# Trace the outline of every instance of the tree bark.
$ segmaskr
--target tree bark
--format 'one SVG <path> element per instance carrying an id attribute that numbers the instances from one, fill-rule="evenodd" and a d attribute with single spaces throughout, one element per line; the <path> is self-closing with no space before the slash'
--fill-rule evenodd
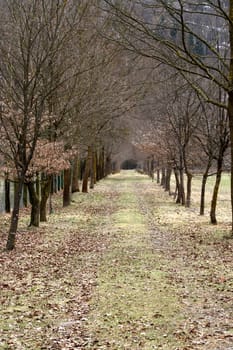
<path id="1" fill-rule="evenodd" d="M 151 173 L 151 178 L 153 183 L 154 179 L 154 156 L 152 156 L 151 163 L 151 168 L 150 166 Z"/>
<path id="2" fill-rule="evenodd" d="M 233 84 L 233 23 L 233 0 L 229 0 L 229 25 L 230 47 L 230 51 L 229 72 L 229 85 L 231 88 L 229 92 L 228 93 L 228 107 L 229 125 L 230 133 L 231 163 L 231 235 L 233 238 L 233 92 L 232 88 Z"/>
<path id="3" fill-rule="evenodd" d="M 181 198 L 181 204 L 184 205 L 185 205 L 185 197 L 184 182 L 184 173 L 183 169 L 180 169 L 179 173 L 180 175 L 180 188 L 179 190 Z"/>
<path id="4" fill-rule="evenodd" d="M 79 160 L 78 156 L 76 156 L 73 162 L 73 166 L 72 179 L 72 193 L 78 192 L 80 191 L 79 186 Z"/>
<path id="5" fill-rule="evenodd" d="M 29 198 L 31 205 L 31 213 L 30 222 L 29 226 L 32 226 L 39 227 L 40 217 L 40 202 L 39 197 L 36 191 L 35 186 L 33 182 L 29 182 L 27 183 L 29 194 Z"/>
<path id="6" fill-rule="evenodd" d="M 25 183 L 23 186 L 23 203 L 24 207 L 27 207 L 28 205 L 28 191 L 27 186 Z"/>
<path id="7" fill-rule="evenodd" d="M 105 150 L 103 145 L 100 155 L 100 179 L 103 179 L 105 176 Z"/>
<path id="8" fill-rule="evenodd" d="M 50 194 L 50 190 L 51 186 L 52 175 L 47 176 L 43 174 L 41 176 L 42 181 L 41 182 L 41 193 L 40 212 L 40 221 L 42 222 L 46 222 L 47 220 L 47 202 Z"/>
<path id="9" fill-rule="evenodd" d="M 11 217 L 10 229 L 9 229 L 7 242 L 6 246 L 6 250 L 9 251 L 13 250 L 15 248 L 16 236 L 18 225 L 19 216 L 20 202 L 22 191 L 24 180 L 24 176 L 21 177 L 14 196 L 14 205 Z"/>
<path id="10" fill-rule="evenodd" d="M 61 175 L 59 172 L 58 177 L 57 185 L 58 193 L 61 189 Z"/>
<path id="11" fill-rule="evenodd" d="M 111 174 L 111 158 L 109 154 L 106 158 L 105 167 L 104 176 L 107 176 Z"/>
<path id="12" fill-rule="evenodd" d="M 100 157 L 99 152 L 96 152 L 96 181 L 98 182 L 100 179 Z"/>
<path id="13" fill-rule="evenodd" d="M 212 160 L 209 160 L 208 165 L 207 163 L 206 169 L 202 177 L 201 191 L 200 206 L 200 215 L 202 216 L 204 215 L 205 207 L 205 190 L 208 177 L 209 170 L 211 166 L 212 162 Z"/>
<path id="14" fill-rule="evenodd" d="M 160 170 L 158 167 L 156 172 L 157 176 L 157 184 L 161 183 L 160 182 Z"/>
<path id="15" fill-rule="evenodd" d="M 172 170 L 171 168 L 167 168 L 166 170 L 165 185 L 165 191 L 169 192 L 169 195 L 171 191 L 170 190 L 171 186 L 170 185 Z"/>
<path id="16" fill-rule="evenodd" d="M 177 168 L 174 168 L 174 172 L 176 184 L 176 191 L 175 189 L 176 197 L 176 203 L 179 204 L 181 203 L 180 185 L 179 173 Z"/>
<path id="17" fill-rule="evenodd" d="M 38 172 L 36 175 L 36 193 L 38 197 L 39 199 L 40 197 L 40 175 Z"/>
<path id="18" fill-rule="evenodd" d="M 176 186 L 177 196 L 176 203 L 179 204 L 185 205 L 185 200 L 184 183 L 184 176 L 183 171 L 181 168 L 178 172 L 178 169 L 174 169 L 174 173 L 176 182 Z"/>
<path id="19" fill-rule="evenodd" d="M 188 208 L 190 208 L 191 204 L 191 195 L 192 185 L 192 181 L 193 175 L 188 171 L 186 171 L 187 181 L 187 190 L 186 197 L 185 206 Z"/>
<path id="20" fill-rule="evenodd" d="M 54 194 L 54 181 L 53 176 L 55 175 L 51 175 L 51 184 L 50 191 L 51 195 Z"/>
<path id="21" fill-rule="evenodd" d="M 148 157 L 146 161 L 146 173 L 149 177 L 151 174 L 150 173 L 150 169 L 151 163 L 150 162 L 150 158 Z"/>
<path id="22" fill-rule="evenodd" d="M 95 184 L 96 184 L 96 152 L 92 150 L 91 161 L 91 172 L 90 170 L 91 175 L 90 188 L 93 189 Z"/>
<path id="23" fill-rule="evenodd" d="M 221 180 L 221 174 L 217 174 L 212 197 L 211 206 L 210 215 L 210 219 L 211 223 L 215 225 L 217 224 L 216 213 L 217 200 L 218 192 Z"/>
<path id="24" fill-rule="evenodd" d="M 70 189 L 71 185 L 71 169 L 69 168 L 64 170 L 64 180 L 63 197 L 63 207 L 69 206 L 71 201 L 71 193 Z"/>
<path id="25" fill-rule="evenodd" d="M 164 167 L 162 167 L 162 172 L 161 181 L 160 185 L 163 187 L 165 187 L 166 177 L 166 172 Z"/>
<path id="26" fill-rule="evenodd" d="M 98 183 L 97 182 L 97 152 L 95 151 L 93 155 L 93 164 L 94 172 L 93 176 L 94 184 Z"/>
<path id="27" fill-rule="evenodd" d="M 10 182 L 6 176 L 5 181 L 5 211 L 6 213 L 10 213 L 11 212 L 10 197 Z"/>
<path id="28" fill-rule="evenodd" d="M 61 172 L 60 180 L 61 182 L 60 183 L 62 191 L 64 188 L 64 171 Z"/>
<path id="29" fill-rule="evenodd" d="M 202 216 L 204 215 L 205 205 L 205 191 L 208 175 L 209 174 L 205 172 L 203 175 L 202 180 L 201 188 L 201 192 L 200 209 L 200 215 Z"/>
<path id="30" fill-rule="evenodd" d="M 55 174 L 54 173 L 53 178 L 54 186 L 53 184 L 54 187 L 54 193 L 57 193 L 57 175 Z"/>
<path id="31" fill-rule="evenodd" d="M 89 145 L 88 149 L 88 153 L 87 155 L 85 168 L 83 176 L 82 191 L 83 193 L 87 193 L 88 191 L 88 180 L 90 173 L 91 157 L 92 156 L 91 152 L 91 148 Z"/>
<path id="32" fill-rule="evenodd" d="M 219 157 L 217 164 L 217 171 L 215 183 L 213 192 L 212 197 L 210 213 L 210 220 L 212 224 L 216 225 L 217 223 L 216 215 L 217 199 L 220 185 L 222 172 L 223 157 L 222 153 Z"/>

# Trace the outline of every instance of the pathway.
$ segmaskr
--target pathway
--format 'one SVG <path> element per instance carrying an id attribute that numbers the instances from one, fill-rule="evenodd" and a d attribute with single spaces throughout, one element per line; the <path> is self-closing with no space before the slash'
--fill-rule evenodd
<path id="1" fill-rule="evenodd" d="M 213 239 L 203 233 L 195 215 L 190 211 L 187 218 L 186 209 L 177 207 L 163 190 L 146 177 L 132 172 L 123 172 L 112 176 L 98 184 L 94 190 L 88 194 L 76 194 L 73 198 L 72 206 L 65 209 L 59 208 L 49 221 L 36 231 L 25 231 L 26 216 L 22 219 L 16 252 L 1 255 L 2 267 L 0 271 L 2 278 L 1 312 L 0 329 L 0 349 L 17 350 L 64 350 L 68 349 L 115 350 L 233 350 L 233 318 L 232 301 L 233 283 L 232 242 L 220 239 Z M 4 231 L 1 225 L 2 235 Z"/>

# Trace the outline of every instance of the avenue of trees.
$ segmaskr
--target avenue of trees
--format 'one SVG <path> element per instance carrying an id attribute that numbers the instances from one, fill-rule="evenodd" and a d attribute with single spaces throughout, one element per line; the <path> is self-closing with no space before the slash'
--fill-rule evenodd
<path id="1" fill-rule="evenodd" d="M 176 182 L 175 202 L 189 207 L 191 203 L 191 191 L 192 179 L 196 172 L 202 173 L 202 182 L 200 214 L 204 215 L 205 187 L 208 176 L 214 173 L 216 178 L 211 207 L 211 222 L 216 225 L 216 208 L 218 191 L 223 167 L 233 168 L 233 1 L 220 1 L 207 0 L 201 5 L 191 0 L 126 1 L 96 0 L 67 1 L 61 0 L 0 0 L 0 5 L 3 16 L 0 26 L 1 34 L 0 47 L 0 151 L 1 175 L 5 182 L 5 209 L 10 212 L 9 183 L 14 183 L 14 201 L 6 248 L 11 251 L 15 246 L 21 199 L 27 205 L 27 191 L 31 207 L 30 225 L 39 226 L 39 221 L 47 221 L 47 207 L 52 212 L 50 193 L 63 188 L 63 206 L 71 203 L 71 193 L 78 191 L 87 192 L 99 180 L 115 170 L 113 159 L 121 145 L 128 139 L 147 156 L 145 170 L 152 176 L 157 171 L 157 180 L 170 192 L 170 179 L 173 170 Z M 233 203 L 233 179 L 231 197 Z"/>
<path id="2" fill-rule="evenodd" d="M 110 14 L 112 19 L 113 32 L 109 39 L 120 44 L 124 48 L 148 59 L 150 63 L 154 61 L 156 66 L 159 62 L 169 70 L 175 71 L 173 77 L 178 75 L 181 80 L 181 87 L 186 83 L 185 90 L 190 89 L 194 92 L 188 93 L 190 97 L 184 95 L 179 102 L 183 110 L 179 110 L 176 101 L 163 100 L 169 106 L 167 111 L 163 111 L 170 120 L 170 126 L 177 142 L 177 149 L 170 145 L 175 154 L 179 149 L 179 166 L 178 201 L 184 203 L 183 178 L 183 170 L 186 174 L 188 182 L 186 203 L 189 207 L 190 184 L 192 175 L 187 167 L 187 148 L 194 148 L 190 138 L 194 131 L 197 120 L 192 121 L 194 115 L 201 119 L 205 126 L 205 135 L 195 135 L 194 139 L 202 145 L 202 150 L 208 159 L 203 176 L 203 196 L 205 183 L 214 158 L 217 163 L 217 172 L 215 194 L 216 199 L 222 168 L 224 154 L 229 144 L 231 149 L 231 175 L 233 175 L 233 0 L 218 1 L 208 0 L 200 3 L 192 0 L 165 0 L 151 1 L 143 0 L 139 2 L 104 0 L 103 10 Z M 233 176 L 231 176 L 231 200 L 233 204 Z M 210 217 L 213 224 L 217 221 L 214 214 Z M 216 204 L 213 197 L 213 208 L 210 210 L 214 213 Z M 192 102 L 191 94 L 196 94 L 195 103 Z M 186 102 L 190 98 L 186 112 L 184 110 Z M 200 212 L 204 213 L 203 200 Z M 231 222 L 233 226 L 233 205 Z M 187 124 L 187 114 L 190 119 Z M 203 118 L 209 119 L 203 122 Z M 206 137 L 205 142 L 202 137 Z"/>
<path id="3" fill-rule="evenodd" d="M 91 172 L 91 187 L 101 178 L 111 171 L 111 153 L 112 145 L 118 134 L 123 132 L 124 125 L 120 120 L 132 107 L 135 102 L 136 89 L 130 89 L 127 85 L 128 76 L 135 68 L 128 67 L 126 61 L 130 58 L 123 54 L 119 46 L 109 43 L 98 33 L 102 27 L 108 27 L 107 22 L 99 15 L 94 1 L 72 1 L 2 0 L 0 4 L 3 18 L 1 22 L 0 59 L 0 85 L 1 103 L 0 118 L 1 148 L 1 170 L 7 185 L 11 180 L 15 185 L 14 201 L 6 250 L 14 249 L 18 224 L 20 201 L 25 186 L 28 190 L 31 207 L 31 225 L 38 226 L 40 220 L 46 221 L 46 206 L 54 176 L 63 170 L 63 205 L 69 205 L 71 182 L 73 192 L 79 190 L 78 177 L 82 177 L 82 191 L 87 192 L 88 179 Z M 7 194 L 9 210 L 9 193 Z"/>

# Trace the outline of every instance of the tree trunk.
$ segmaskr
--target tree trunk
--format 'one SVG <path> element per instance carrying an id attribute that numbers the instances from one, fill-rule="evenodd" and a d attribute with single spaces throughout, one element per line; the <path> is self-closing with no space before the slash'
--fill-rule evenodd
<path id="1" fill-rule="evenodd" d="M 152 156 L 150 169 L 151 171 L 151 177 L 153 183 L 154 180 L 154 156 Z"/>
<path id="2" fill-rule="evenodd" d="M 33 182 L 29 182 L 27 183 L 29 194 L 29 198 L 31 206 L 31 215 L 30 222 L 29 226 L 32 226 L 39 227 L 40 215 L 40 201 L 37 193 Z"/>
<path id="3" fill-rule="evenodd" d="M 62 171 L 60 176 L 60 180 L 61 190 L 65 189 L 64 188 L 64 171 Z"/>
<path id="4" fill-rule="evenodd" d="M 47 176 L 43 174 L 41 176 L 42 181 L 41 182 L 41 193 L 40 212 L 40 221 L 42 222 L 46 222 L 47 220 L 47 203 L 50 193 L 51 185 L 52 175 Z"/>
<path id="5" fill-rule="evenodd" d="M 180 172 L 180 190 L 179 188 L 181 199 L 181 204 L 184 205 L 185 205 L 185 198 L 184 183 L 184 173 L 183 169 L 180 169 L 179 174 Z"/>
<path id="6" fill-rule="evenodd" d="M 176 169 L 174 169 L 174 173 L 176 182 L 176 188 L 177 196 L 176 203 L 179 204 L 185 205 L 185 200 L 184 183 L 184 176 L 183 171 L 181 168 L 179 171 Z"/>
<path id="7" fill-rule="evenodd" d="M 51 179 L 51 184 L 50 193 L 53 194 L 54 194 L 54 183 L 53 176 L 55 175 L 50 175 L 52 176 Z"/>
<path id="8" fill-rule="evenodd" d="M 24 207 L 28 207 L 28 191 L 27 186 L 25 183 L 23 186 L 23 203 Z"/>
<path id="9" fill-rule="evenodd" d="M 96 161 L 95 157 L 96 153 L 93 151 L 92 150 L 91 163 L 91 169 L 90 173 L 91 175 L 90 188 L 93 189 L 96 182 Z"/>
<path id="10" fill-rule="evenodd" d="M 103 179 L 105 176 L 105 150 L 103 145 L 101 152 L 100 161 L 100 179 Z"/>
<path id="11" fill-rule="evenodd" d="M 85 169 L 86 160 L 84 159 L 80 159 L 80 166 L 79 164 L 80 168 L 80 180 L 82 181 L 83 180 L 83 176 Z"/>
<path id="12" fill-rule="evenodd" d="M 186 199 L 185 206 L 188 208 L 190 208 L 191 204 L 191 197 L 192 181 L 193 175 L 188 171 L 186 171 L 187 181 L 187 190 Z"/>
<path id="13" fill-rule="evenodd" d="M 40 175 L 38 172 L 36 175 L 36 193 L 38 197 L 39 199 L 40 197 Z"/>
<path id="14" fill-rule="evenodd" d="M 170 185 L 172 170 L 171 168 L 167 168 L 166 170 L 165 185 L 165 191 L 168 191 L 170 195 L 171 190 L 170 192 Z"/>
<path id="15" fill-rule="evenodd" d="M 200 206 L 200 215 L 202 216 L 204 215 L 205 205 L 205 190 L 208 176 L 209 170 L 211 166 L 212 162 L 210 159 L 207 165 L 206 169 L 202 177 L 201 193 Z"/>
<path id="16" fill-rule="evenodd" d="M 73 166 L 72 179 L 72 190 L 71 188 L 72 193 L 78 192 L 80 191 L 79 186 L 79 160 L 78 156 L 76 156 L 73 162 Z"/>
<path id="17" fill-rule="evenodd" d="M 6 176 L 5 181 L 5 211 L 6 213 L 10 213 L 11 209 L 10 200 L 10 182 Z"/>
<path id="18" fill-rule="evenodd" d="M 231 88 L 228 93 L 228 107 L 229 125 L 230 133 L 231 163 L 231 235 L 233 238 L 233 92 L 232 88 Z M 229 0 L 229 26 L 230 48 L 230 52 L 229 71 L 229 86 L 232 87 L 233 85 L 233 23 L 233 0 Z"/>
<path id="19" fill-rule="evenodd" d="M 97 152 L 95 151 L 93 155 L 93 164 L 94 174 L 93 173 L 94 186 L 97 182 Z"/>
<path id="20" fill-rule="evenodd" d="M 150 161 L 149 156 L 146 161 L 146 173 L 149 177 L 150 175 Z"/>
<path id="21" fill-rule="evenodd" d="M 161 181 L 160 185 L 163 187 L 165 187 L 166 177 L 166 172 L 164 167 L 162 167 L 162 174 Z"/>
<path id="22" fill-rule="evenodd" d="M 176 184 L 176 190 L 175 188 L 176 198 L 176 203 L 179 204 L 181 203 L 181 199 L 180 186 L 179 173 L 177 169 L 175 168 L 174 167 L 174 172 Z"/>
<path id="23" fill-rule="evenodd" d="M 10 229 L 9 230 L 7 242 L 6 246 L 6 250 L 9 251 L 13 250 L 15 248 L 16 236 L 18 225 L 19 216 L 20 202 L 22 191 L 24 180 L 24 176 L 21 176 L 17 189 L 14 196 L 14 205 L 11 217 Z"/>
<path id="24" fill-rule="evenodd" d="M 216 214 L 217 200 L 219 189 L 220 184 L 221 180 L 222 170 L 223 157 L 220 157 L 220 159 L 218 159 L 217 166 L 217 171 L 215 183 L 212 197 L 210 213 L 210 220 L 212 224 L 216 225 L 217 223 Z"/>
<path id="25" fill-rule="evenodd" d="M 99 152 L 96 152 L 96 181 L 98 182 L 100 179 L 100 157 Z"/>
<path id="26" fill-rule="evenodd" d="M 57 193 L 57 175 L 55 174 L 53 175 L 54 187 L 54 193 Z"/>
<path id="27" fill-rule="evenodd" d="M 64 170 L 64 180 L 63 197 L 63 207 L 69 206 L 71 201 L 71 193 L 70 189 L 71 185 L 71 169 L 69 168 Z"/>
<path id="28" fill-rule="evenodd" d="M 157 176 L 157 184 L 161 183 L 160 182 L 160 170 L 158 167 L 156 172 Z"/>
<path id="29" fill-rule="evenodd" d="M 106 157 L 105 168 L 104 175 L 107 176 L 111 174 L 111 158 L 109 155 Z"/>
<path id="30" fill-rule="evenodd" d="M 91 157 L 92 155 L 91 148 L 89 145 L 88 149 L 88 153 L 87 155 L 85 168 L 83 176 L 82 191 L 83 193 L 87 193 L 88 191 L 88 180 L 90 173 Z"/>
<path id="31" fill-rule="evenodd" d="M 202 179 L 201 192 L 200 209 L 200 215 L 202 216 L 204 215 L 205 205 L 205 192 L 206 184 L 208 176 L 209 175 L 205 172 L 203 175 Z"/>
<path id="32" fill-rule="evenodd" d="M 57 185 L 58 193 L 61 189 L 61 175 L 59 172 L 58 177 Z"/>

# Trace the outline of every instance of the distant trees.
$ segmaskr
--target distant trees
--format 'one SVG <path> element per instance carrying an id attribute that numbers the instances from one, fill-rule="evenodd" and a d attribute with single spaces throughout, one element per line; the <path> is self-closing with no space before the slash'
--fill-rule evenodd
<path id="1" fill-rule="evenodd" d="M 176 177 L 178 193 L 177 202 L 184 204 L 188 207 L 190 207 L 191 199 L 191 184 L 193 175 L 190 167 L 194 168 L 195 156 L 194 134 L 198 125 L 199 125 L 201 113 L 200 108 L 200 102 L 195 92 L 189 89 L 188 91 L 183 91 L 175 96 L 175 98 L 167 107 L 168 122 L 168 127 L 170 130 L 169 137 L 172 137 L 173 143 L 177 149 L 176 156 L 174 153 L 174 169 L 178 172 Z M 186 174 L 187 184 L 186 196 L 185 197 L 184 184 L 184 173 Z"/>
<path id="2" fill-rule="evenodd" d="M 104 0 L 104 10 L 110 13 L 114 29 L 111 39 L 120 42 L 122 46 L 142 56 L 149 58 L 173 68 L 180 74 L 204 101 L 227 111 L 229 123 L 231 146 L 231 200 L 233 204 L 233 95 L 232 91 L 233 79 L 233 60 L 231 59 L 233 47 L 233 0 L 215 2 L 207 0 L 202 4 L 195 1 L 173 1 L 159 0 L 155 2 L 141 1 L 136 3 L 132 1 L 118 1 Z M 227 99 L 219 99 L 218 93 L 219 89 L 226 93 Z M 233 231 L 233 206 L 232 204 L 232 233 Z"/>
<path id="3" fill-rule="evenodd" d="M 39 220 L 46 221 L 46 207 L 53 175 L 64 169 L 64 181 L 63 204 L 70 204 L 71 177 L 73 173 L 72 191 L 79 190 L 76 176 L 82 176 L 84 191 L 87 191 L 87 182 L 91 174 L 91 187 L 111 170 L 111 149 L 109 139 L 121 134 L 124 127 L 122 117 L 134 107 L 137 88 L 128 86 L 128 78 L 136 66 L 130 68 L 127 63 L 130 58 L 116 44 L 107 42 L 104 37 L 99 35 L 100 29 L 108 27 L 108 19 L 100 16 L 95 1 L 59 1 L 31 0 L 1 1 L 1 10 L 4 15 L 1 22 L 0 59 L 0 146 L 2 169 L 7 169 L 9 176 L 13 177 L 17 186 L 6 250 L 14 250 L 19 214 L 20 199 L 26 183 L 32 208 L 30 225 L 39 226 Z M 41 185 L 41 198 L 39 199 L 34 185 L 40 179 Z M 89 149 L 88 157 L 85 161 L 85 153 Z M 6 177 L 6 190 L 9 181 Z M 66 156 L 72 154 L 72 159 Z"/>
<path id="4" fill-rule="evenodd" d="M 229 145 L 229 138 L 228 117 L 225 110 L 210 104 L 206 104 L 184 80 L 171 69 L 161 70 L 159 67 L 156 72 L 147 82 L 150 87 L 155 86 L 146 94 L 144 102 L 138 110 L 136 129 L 137 129 L 136 145 L 146 153 L 147 159 L 145 170 L 149 175 L 152 169 L 151 164 L 154 164 L 154 170 L 157 174 L 157 181 L 167 191 L 175 197 L 176 202 L 190 207 L 191 199 L 191 181 L 193 177 L 203 172 L 202 183 L 202 189 L 200 195 L 200 214 L 204 215 L 205 191 L 205 185 L 209 175 L 215 176 L 216 183 L 213 189 L 213 196 L 211 204 L 210 218 L 211 223 L 216 223 L 216 208 L 219 184 L 223 167 L 224 158 Z M 175 193 L 171 191 L 170 182 L 172 169 L 174 173 L 174 179 L 176 183 Z M 225 97 L 221 95 L 221 101 Z"/>
<path id="5" fill-rule="evenodd" d="M 209 176 L 215 176 L 216 179 L 211 203 L 210 218 L 212 224 L 217 224 L 216 215 L 216 210 L 218 191 L 221 179 L 221 175 L 223 170 L 224 159 L 228 149 L 230 140 L 229 129 L 229 119 L 226 110 L 217 107 L 212 105 L 202 105 L 202 113 L 200 122 L 195 133 L 195 137 L 197 140 L 200 147 L 200 159 L 203 165 L 202 185 L 200 207 L 200 215 L 204 215 L 205 191 L 206 182 Z"/>

